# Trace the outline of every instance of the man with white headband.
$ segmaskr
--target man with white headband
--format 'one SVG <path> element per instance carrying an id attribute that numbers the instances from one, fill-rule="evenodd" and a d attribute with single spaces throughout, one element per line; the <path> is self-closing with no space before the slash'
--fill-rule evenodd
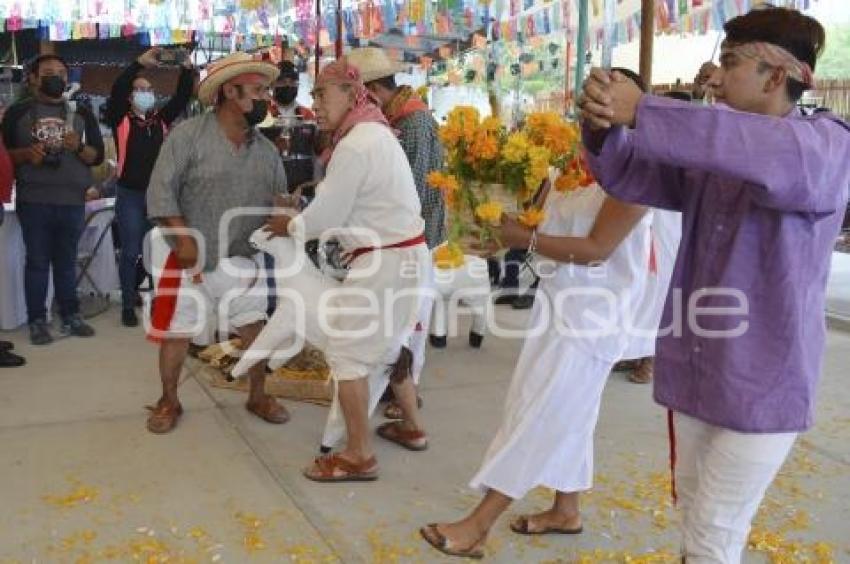
<path id="1" fill-rule="evenodd" d="M 824 299 L 832 248 L 841 224 L 850 182 L 850 126 L 826 111 L 805 117 L 795 106 L 805 90 L 812 87 L 816 58 L 824 48 L 825 32 L 819 23 L 795 10 L 767 8 L 729 20 L 718 69 L 707 83 L 718 104 L 701 106 L 645 95 L 617 73 L 594 68 L 580 100 L 584 138 L 593 172 L 607 192 L 622 200 L 682 211 L 682 238 L 657 344 L 654 395 L 657 402 L 668 408 L 674 487 L 683 515 L 683 555 L 687 563 L 740 563 L 753 517 L 766 491 L 790 451 L 798 434 L 812 426 L 815 389 L 821 368 L 825 340 Z"/>

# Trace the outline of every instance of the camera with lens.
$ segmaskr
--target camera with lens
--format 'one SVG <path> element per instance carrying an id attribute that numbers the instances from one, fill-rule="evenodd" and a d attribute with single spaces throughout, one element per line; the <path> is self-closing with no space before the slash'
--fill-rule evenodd
<path id="1" fill-rule="evenodd" d="M 64 119 L 53 117 L 47 117 L 39 120 L 33 125 L 33 139 L 44 147 L 45 154 L 42 161 L 42 166 L 52 168 L 57 168 L 61 165 L 63 150 L 64 152 L 63 140 L 66 133 L 69 130 Z"/>
<path id="2" fill-rule="evenodd" d="M 176 48 L 172 49 L 163 49 L 159 51 L 157 58 L 159 62 L 165 65 L 180 65 L 189 60 L 190 52 L 184 48 Z"/>

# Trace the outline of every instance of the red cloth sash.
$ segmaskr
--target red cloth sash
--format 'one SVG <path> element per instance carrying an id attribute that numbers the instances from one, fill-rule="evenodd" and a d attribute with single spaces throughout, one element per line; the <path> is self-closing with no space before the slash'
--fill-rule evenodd
<path id="1" fill-rule="evenodd" d="M 397 243 L 381 247 L 364 247 L 358 248 L 351 252 L 350 259 L 352 261 L 363 255 L 376 250 L 405 248 L 412 247 L 421 244 L 426 244 L 426 240 L 424 232 L 416 237 Z"/>
<path id="2" fill-rule="evenodd" d="M 650 231 L 650 246 L 649 265 L 649 269 L 650 273 L 654 274 L 658 274 L 657 262 L 656 249 L 655 238 L 651 228 Z"/>
<path id="3" fill-rule="evenodd" d="M 150 342 L 161 343 L 162 339 L 161 334 L 167 332 L 170 328 L 176 309 L 178 294 L 182 279 L 182 269 L 175 253 L 171 251 L 167 257 L 162 275 L 159 280 L 152 304 L 151 319 L 151 330 L 147 337 Z"/>
<path id="4" fill-rule="evenodd" d="M 677 493 L 675 473 L 677 460 L 676 437 L 674 421 L 674 411 L 668 408 L 668 424 L 669 446 L 669 458 L 671 477 L 670 475 L 671 485 L 671 495 L 675 506 L 677 500 Z"/>

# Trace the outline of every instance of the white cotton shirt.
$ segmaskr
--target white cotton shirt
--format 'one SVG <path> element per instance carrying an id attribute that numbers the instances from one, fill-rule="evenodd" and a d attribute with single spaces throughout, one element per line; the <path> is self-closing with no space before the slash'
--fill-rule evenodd
<path id="1" fill-rule="evenodd" d="M 408 160 L 392 130 L 378 123 L 366 122 L 357 125 L 339 142 L 328 165 L 325 178 L 317 187 L 315 200 L 289 224 L 289 232 L 294 236 L 310 239 L 333 236 L 338 239 L 344 250 L 351 251 L 357 248 L 387 246 L 411 239 L 423 233 L 424 222 L 421 216 L 421 206 Z"/>
<path id="2" fill-rule="evenodd" d="M 668 293 L 673 270 L 681 236 L 681 212 L 653 208 L 652 213 L 651 244 L 655 254 L 656 271 L 649 271 L 646 288 L 643 298 L 636 311 L 635 327 L 640 329 L 630 341 L 629 346 L 624 354 L 624 359 L 638 359 L 654 356 L 658 330 L 667 329 L 659 327 L 664 306 Z"/>

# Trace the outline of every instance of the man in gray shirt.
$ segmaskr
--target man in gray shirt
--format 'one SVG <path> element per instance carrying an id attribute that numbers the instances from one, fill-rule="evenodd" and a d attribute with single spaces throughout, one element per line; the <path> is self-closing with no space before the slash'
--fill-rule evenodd
<path id="1" fill-rule="evenodd" d="M 49 277 L 52 269 L 54 287 L 62 323 L 62 334 L 83 337 L 94 336 L 94 330 L 80 319 L 78 298 L 76 292 L 76 263 L 78 242 L 84 227 L 86 193 L 93 183 L 90 167 L 102 163 L 104 150 L 99 127 L 96 118 L 83 107 L 73 108 L 63 97 L 67 84 L 68 71 L 66 63 L 56 55 L 42 55 L 31 64 L 29 82 L 35 87 L 34 96 L 11 106 L 4 115 L 2 125 L 3 140 L 15 165 L 16 189 L 16 212 L 21 225 L 26 251 L 25 292 L 31 343 L 44 346 L 53 340 L 48 328 L 46 302 Z"/>
<path id="2" fill-rule="evenodd" d="M 182 413 L 176 390 L 191 337 L 207 324 L 204 319 L 213 309 L 240 335 L 246 348 L 253 341 L 265 321 L 266 299 L 256 291 L 265 284 L 261 263 L 248 242 L 250 234 L 266 222 L 264 208 L 270 211 L 275 195 L 287 192 L 284 168 L 273 144 L 258 133 L 254 126 L 266 117 L 269 86 L 279 74 L 275 65 L 252 60 L 246 53 L 235 53 L 212 65 L 198 92 L 202 104 L 215 106 L 213 111 L 187 121 L 175 128 L 165 141 L 153 171 L 147 194 L 148 217 L 157 225 L 171 230 L 164 264 L 152 264 L 160 274 L 152 312 L 151 339 L 161 342 L 159 365 L 164 393 L 148 418 L 147 427 L 152 433 L 165 433 L 173 429 Z M 247 409 L 270 423 L 285 423 L 289 418 L 287 410 L 264 392 L 265 367 L 260 363 L 251 370 Z"/>

